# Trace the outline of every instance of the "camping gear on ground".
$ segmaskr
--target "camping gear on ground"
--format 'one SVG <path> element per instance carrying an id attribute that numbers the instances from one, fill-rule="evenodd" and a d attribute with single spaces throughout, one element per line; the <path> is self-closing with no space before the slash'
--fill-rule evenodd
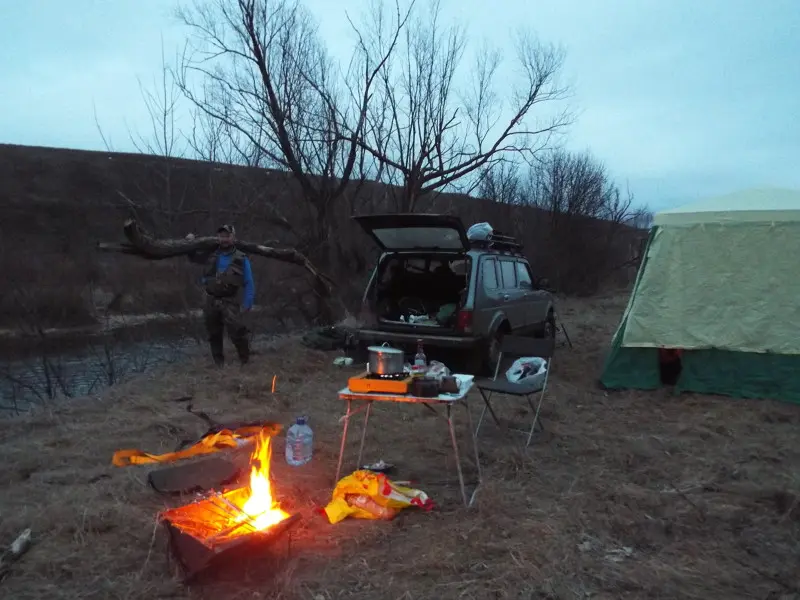
<path id="1" fill-rule="evenodd" d="M 758 189 L 743 191 L 656 214 L 633 291 L 612 342 L 600 381 L 606 389 L 656 389 L 662 386 L 659 348 L 681 349 L 680 372 L 673 390 L 724 395 L 742 398 L 771 398 L 800 403 L 800 338 L 795 321 L 800 284 L 797 274 L 797 258 L 800 254 L 800 190 Z"/>
<path id="2" fill-rule="evenodd" d="M 277 435 L 283 429 L 279 423 L 264 422 L 263 424 L 255 426 L 246 426 L 235 429 L 223 429 L 205 434 L 197 443 L 185 449 L 159 455 L 155 455 L 134 449 L 125 449 L 116 451 L 112 458 L 112 464 L 119 467 L 125 466 L 175 461 L 190 457 L 208 454 L 231 448 L 236 448 L 253 441 L 256 437 L 262 434 L 272 436 Z"/>
<path id="3" fill-rule="evenodd" d="M 441 393 L 432 397 L 421 397 L 410 394 L 390 394 L 379 392 L 355 392 L 348 387 L 338 391 L 339 399 L 347 403 L 346 412 L 340 420 L 343 429 L 335 477 L 334 481 L 338 482 L 344 460 L 344 452 L 347 445 L 347 437 L 351 418 L 357 414 L 364 413 L 364 418 L 356 464 L 362 465 L 362 458 L 373 402 L 413 404 L 419 404 L 447 422 L 449 438 L 452 445 L 461 497 L 465 507 L 471 507 L 481 482 L 481 471 L 476 439 L 472 433 L 474 427 L 470 410 L 468 395 L 472 387 L 474 377 L 470 375 L 456 374 L 454 376 L 458 384 L 458 393 L 452 394 Z M 477 478 L 471 494 L 467 495 L 467 485 L 465 481 L 460 452 L 453 420 L 453 408 L 457 405 L 463 407 L 466 414 Z M 437 407 L 444 407 L 442 412 Z"/>
<path id="4" fill-rule="evenodd" d="M 493 227 L 487 222 L 482 222 L 471 225 L 467 231 L 467 237 L 469 241 L 478 240 L 487 240 L 493 234 Z"/>
<path id="5" fill-rule="evenodd" d="M 477 424 L 475 435 L 477 437 L 487 411 L 489 412 L 496 425 L 501 426 L 500 422 L 491 403 L 494 394 L 525 398 L 531 410 L 534 414 L 532 424 L 528 430 L 509 428 L 515 431 L 527 434 L 526 447 L 530 445 L 534 433 L 538 427 L 541 432 L 544 428 L 539 418 L 541 407 L 546 390 L 555 344 L 554 338 L 530 338 L 512 335 L 507 335 L 502 338 L 500 350 L 492 379 L 479 379 L 475 383 L 483 400 L 485 405 Z M 508 378 L 498 379 L 499 372 L 504 359 L 513 356 L 535 356 L 544 361 L 546 365 L 543 378 L 536 376 L 531 377 L 529 381 L 522 380 L 517 382 L 508 381 Z M 538 393 L 538 403 L 534 407 L 533 398 Z"/>
<path id="6" fill-rule="evenodd" d="M 378 473 L 382 473 L 387 474 L 394 470 L 394 465 L 387 463 L 381 459 L 374 463 L 368 465 L 364 465 L 360 468 L 363 470 L 366 470 Z"/>
<path id="7" fill-rule="evenodd" d="M 323 509 L 330 523 L 335 524 L 348 517 L 367 519 L 377 519 L 390 520 L 403 509 L 414 506 L 430 512 L 434 507 L 433 501 L 421 490 L 398 485 L 390 480 L 383 474 L 365 470 L 358 470 L 347 476 L 336 484 L 330 503 Z"/>
<path id="8" fill-rule="evenodd" d="M 181 464 L 164 468 L 152 470 L 148 475 L 148 483 L 155 491 L 165 494 L 184 494 L 220 488 L 237 480 L 243 473 L 242 467 L 228 460 L 218 457 L 213 457 L 186 464 Z"/>
<path id="9" fill-rule="evenodd" d="M 286 462 L 292 466 L 301 466 L 306 464 L 311 461 L 313 454 L 313 432 L 311 428 L 307 423 L 307 417 L 303 416 L 297 418 L 295 423 L 288 429 L 285 440 L 285 454 Z"/>
<path id="10" fill-rule="evenodd" d="M 366 372 L 348 379 L 348 388 L 354 392 L 367 393 L 371 392 L 376 393 L 403 394 L 407 394 L 409 390 L 409 386 L 413 379 L 412 375 L 408 373 L 402 373 L 386 375 L 379 375 Z"/>
<path id="11" fill-rule="evenodd" d="M 405 357 L 403 351 L 399 349 L 390 347 L 387 342 L 380 346 L 372 346 L 368 347 L 369 358 L 368 367 L 369 374 L 380 375 L 387 375 L 402 374 L 404 370 Z"/>

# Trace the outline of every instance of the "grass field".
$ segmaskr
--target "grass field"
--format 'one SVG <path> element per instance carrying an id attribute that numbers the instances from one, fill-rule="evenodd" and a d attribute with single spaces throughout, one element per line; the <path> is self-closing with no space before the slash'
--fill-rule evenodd
<path id="1" fill-rule="evenodd" d="M 431 514 L 408 509 L 391 523 L 349 520 L 332 526 L 315 511 L 330 499 L 339 441 L 342 406 L 335 394 L 350 373 L 331 365 L 334 355 L 307 350 L 290 338 L 261 349 L 248 369 L 211 370 L 205 358 L 143 376 L 107 391 L 102 397 L 81 399 L 4 423 L 0 431 L 0 543 L 9 543 L 23 528 L 32 526 L 36 543 L 0 585 L 0 597 L 12 599 L 298 598 L 323 599 L 709 598 L 800 598 L 800 446 L 797 442 L 800 409 L 792 405 L 687 395 L 676 397 L 667 392 L 606 394 L 596 384 L 609 341 L 627 300 L 622 293 L 565 302 L 560 310 L 576 348 L 558 347 L 543 416 L 546 432 L 525 452 L 520 439 L 486 427 L 480 441 L 485 482 L 471 511 L 460 506 L 455 488 L 439 484 L 454 471 L 443 423 L 417 406 L 379 406 L 373 416 L 366 457 L 398 464 L 398 479 L 414 479 L 439 505 Z M 315 460 L 298 470 L 284 465 L 279 437 L 273 462 L 275 485 L 285 507 L 304 516 L 290 543 L 275 546 L 276 558 L 239 565 L 216 580 L 188 589 L 172 578 L 155 516 L 168 502 L 146 486 L 147 467 L 112 468 L 110 455 L 119 448 L 139 448 L 154 453 L 172 450 L 179 440 L 200 435 L 205 425 L 174 398 L 193 394 L 195 407 L 222 419 L 272 418 L 288 425 L 296 414 L 309 414 L 315 433 Z M 517 412 L 513 403 L 500 404 L 511 417 Z M 271 379 L 277 374 L 277 394 L 270 393 Z M 479 396 L 474 392 L 472 406 L 477 416 Z"/>

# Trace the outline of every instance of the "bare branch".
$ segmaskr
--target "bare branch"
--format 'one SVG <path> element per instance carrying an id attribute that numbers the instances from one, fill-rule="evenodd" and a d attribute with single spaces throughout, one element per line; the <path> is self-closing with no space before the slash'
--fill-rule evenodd
<path id="1" fill-rule="evenodd" d="M 97 250 L 105 252 L 116 252 L 138 256 L 151 260 L 160 260 L 193 254 L 210 252 L 217 248 L 219 243 L 217 237 L 196 237 L 189 239 L 156 239 L 142 230 L 135 220 L 130 219 L 125 222 L 123 230 L 128 244 L 98 243 Z M 301 266 L 309 272 L 317 282 L 321 283 L 330 294 L 334 287 L 332 280 L 321 272 L 302 254 L 292 248 L 275 248 L 252 242 L 237 240 L 236 245 L 243 252 L 294 264 Z"/>
<path id="2" fill-rule="evenodd" d="M 435 0 L 431 9 L 406 26 L 400 61 L 390 57 L 380 71 L 380 83 L 370 107 L 367 127 L 360 145 L 380 165 L 378 172 L 385 183 L 399 180 L 403 187 L 403 211 L 414 211 L 419 198 L 436 191 L 450 188 L 465 179 L 471 179 L 474 188 L 480 171 L 516 154 L 531 160 L 537 153 L 551 145 L 552 138 L 571 123 L 571 115 L 563 109 L 548 118 L 536 118 L 540 105 L 553 105 L 567 97 L 568 90 L 559 84 L 558 77 L 565 54 L 558 48 L 540 43 L 530 35 L 517 35 L 516 54 L 520 83 L 508 93 L 499 93 L 498 74 L 502 61 L 499 53 L 485 45 L 476 54 L 474 65 L 463 65 L 467 36 L 466 30 L 456 24 L 446 25 L 441 22 L 441 7 Z M 356 30 L 364 51 L 369 56 L 380 43 L 386 18 L 379 8 L 371 12 L 371 22 Z M 459 90 L 458 81 L 471 79 L 471 88 Z"/>

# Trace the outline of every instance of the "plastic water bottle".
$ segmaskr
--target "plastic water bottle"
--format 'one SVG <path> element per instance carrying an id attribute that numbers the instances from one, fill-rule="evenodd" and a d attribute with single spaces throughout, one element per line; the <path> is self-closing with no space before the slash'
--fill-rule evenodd
<path id="1" fill-rule="evenodd" d="M 286 437 L 285 453 L 286 461 L 289 465 L 296 466 L 301 466 L 311 461 L 313 452 L 313 432 L 311 428 L 307 423 L 307 417 L 298 417 L 295 423 L 288 429 Z"/>

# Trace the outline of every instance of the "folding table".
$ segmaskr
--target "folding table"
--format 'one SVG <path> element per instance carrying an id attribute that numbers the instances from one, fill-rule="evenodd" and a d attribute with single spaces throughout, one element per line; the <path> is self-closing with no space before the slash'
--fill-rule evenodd
<path id="1" fill-rule="evenodd" d="M 473 385 L 472 376 L 456 375 L 460 385 L 458 394 L 443 394 L 433 397 L 419 397 L 411 395 L 372 392 L 368 393 L 353 392 L 346 387 L 338 392 L 340 399 L 347 402 L 347 410 L 343 418 L 343 431 L 335 479 L 337 483 L 340 477 L 350 418 L 363 411 L 364 419 L 357 462 L 360 469 L 371 408 L 374 402 L 417 404 L 423 406 L 446 421 L 456 462 L 459 485 L 463 502 L 467 508 L 471 506 L 481 482 L 481 471 L 476 436 L 467 396 Z M 469 426 L 468 430 L 471 437 L 478 479 L 472 493 L 468 499 L 461 462 L 461 458 L 455 433 L 452 411 L 454 405 L 465 407 Z M 357 408 L 353 407 L 354 403 L 362 403 Z M 444 408 L 444 414 L 436 408 Z"/>

